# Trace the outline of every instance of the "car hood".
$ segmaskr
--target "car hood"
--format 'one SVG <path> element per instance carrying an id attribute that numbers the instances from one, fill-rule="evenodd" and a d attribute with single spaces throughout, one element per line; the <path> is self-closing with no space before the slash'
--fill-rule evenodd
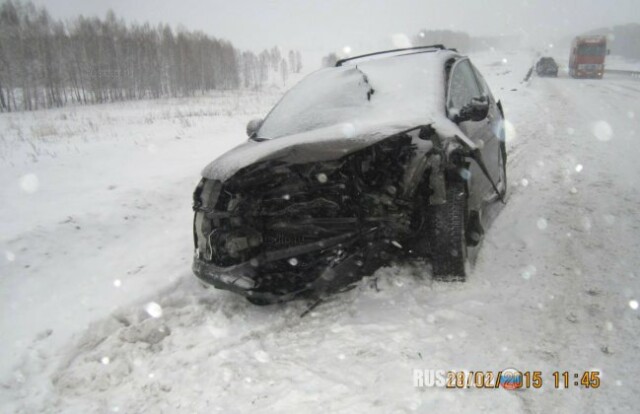
<path id="1" fill-rule="evenodd" d="M 390 136 L 421 125 L 431 124 L 438 132 L 449 131 L 446 135 L 461 134 L 457 126 L 446 118 L 436 120 L 408 119 L 391 123 L 362 125 L 357 123 L 345 123 L 292 135 L 258 142 L 250 140 L 234 148 L 216 159 L 207 165 L 202 172 L 203 177 L 216 180 L 225 181 L 241 169 L 255 163 L 271 160 L 277 160 L 294 164 L 334 160 L 374 144 Z"/>

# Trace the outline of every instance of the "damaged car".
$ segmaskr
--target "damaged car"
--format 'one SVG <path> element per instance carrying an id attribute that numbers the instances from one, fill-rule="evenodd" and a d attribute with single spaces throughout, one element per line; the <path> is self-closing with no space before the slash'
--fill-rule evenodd
<path id="1" fill-rule="evenodd" d="M 253 120 L 246 126 L 249 140 L 212 161 L 202 172 L 202 177 L 193 195 L 195 252 L 192 271 L 205 284 L 241 294 L 254 304 L 267 304 L 302 297 L 320 298 L 350 286 L 397 256 L 424 258 L 424 263 L 431 263 L 433 278 L 445 281 L 464 281 L 468 272 L 467 249 L 480 243 L 488 223 L 485 212 L 492 203 L 504 201 L 507 187 L 504 115 L 500 101 L 496 101 L 483 77 L 468 58 L 451 49 L 438 45 L 381 52 L 341 60 L 334 66 L 311 73 L 284 95 L 263 120 Z"/>

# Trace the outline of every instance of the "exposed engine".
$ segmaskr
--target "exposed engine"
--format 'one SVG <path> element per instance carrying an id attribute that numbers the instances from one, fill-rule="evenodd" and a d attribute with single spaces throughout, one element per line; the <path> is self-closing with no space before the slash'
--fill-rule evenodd
<path id="1" fill-rule="evenodd" d="M 362 276 L 369 266 L 385 258 L 385 250 L 401 248 L 401 241 L 415 233 L 421 225 L 420 214 L 416 214 L 416 197 L 407 198 L 403 184 L 408 164 L 416 150 L 410 135 L 400 134 L 360 151 L 333 161 L 299 164 L 289 164 L 274 160 L 251 165 L 241 170 L 225 182 L 203 179 L 194 194 L 196 253 L 200 259 L 222 268 L 230 268 L 249 262 L 253 270 L 253 291 L 285 295 L 313 288 L 332 290 Z"/>

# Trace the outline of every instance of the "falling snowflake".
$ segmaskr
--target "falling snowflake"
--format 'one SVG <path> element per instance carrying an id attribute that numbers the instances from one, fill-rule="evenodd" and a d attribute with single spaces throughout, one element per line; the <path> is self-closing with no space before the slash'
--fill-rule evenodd
<path id="1" fill-rule="evenodd" d="M 605 142 L 611 140 L 613 136 L 613 131 L 611 126 L 607 121 L 601 120 L 594 123 L 592 128 L 592 132 L 595 137 L 599 140 Z"/>
<path id="2" fill-rule="evenodd" d="M 343 53 L 347 55 L 349 55 L 350 54 L 352 50 L 350 46 L 347 46 L 343 47 Z"/>
<path id="3" fill-rule="evenodd" d="M 159 318 L 161 317 L 163 313 L 162 308 L 158 303 L 154 302 L 150 302 L 145 306 L 145 310 L 151 317 L 155 318 Z"/>
<path id="4" fill-rule="evenodd" d="M 536 224 L 539 230 L 544 230 L 547 228 L 548 224 L 546 219 L 544 218 L 539 218 Z"/>
<path id="5" fill-rule="evenodd" d="M 574 187 L 573 186 L 570 190 L 571 195 L 572 194 L 575 194 L 579 191 Z"/>
<path id="6" fill-rule="evenodd" d="M 288 263 L 292 266 L 297 266 L 298 264 L 298 260 L 295 258 L 290 258 L 288 261 Z"/>
<path id="7" fill-rule="evenodd" d="M 13 252 L 9 251 L 5 251 L 5 256 L 7 261 L 11 262 L 15 261 L 15 254 Z"/>
<path id="8" fill-rule="evenodd" d="M 583 165 L 581 164 L 577 164 L 575 168 L 575 171 L 579 173 L 580 172 L 583 170 Z"/>
<path id="9" fill-rule="evenodd" d="M 326 183 L 328 179 L 326 175 L 327 174 L 321 173 L 316 176 L 317 180 L 321 183 Z"/>
<path id="10" fill-rule="evenodd" d="M 503 58 L 502 61 L 503 64 L 507 64 L 508 62 L 507 58 Z"/>
<path id="11" fill-rule="evenodd" d="M 555 133 L 555 127 L 552 125 L 548 123 L 546 126 L 546 131 L 548 135 L 554 135 Z"/>
<path id="12" fill-rule="evenodd" d="M 392 34 L 392 41 L 395 47 L 398 48 L 407 48 L 412 47 L 412 44 L 408 36 L 402 33 Z"/>
<path id="13" fill-rule="evenodd" d="M 394 240 L 394 241 L 391 242 L 392 245 L 398 248 L 402 248 L 402 245 L 398 242 Z"/>
<path id="14" fill-rule="evenodd" d="M 113 285 L 116 287 L 120 287 L 122 283 L 121 284 L 121 280 L 117 279 L 113 281 Z"/>
<path id="15" fill-rule="evenodd" d="M 289 194 L 285 194 L 281 197 L 285 200 L 289 200 L 290 199 L 290 195 Z"/>
<path id="16" fill-rule="evenodd" d="M 36 175 L 31 173 L 32 174 L 27 174 L 20 178 L 20 185 L 23 191 L 30 194 L 34 193 L 38 190 L 39 186 L 39 180 Z"/>
<path id="17" fill-rule="evenodd" d="M 259 350 L 254 353 L 254 358 L 258 361 L 262 363 L 266 363 L 270 361 L 270 357 L 268 353 L 262 350 Z"/>
<path id="18" fill-rule="evenodd" d="M 102 360 L 100 360 L 103 365 L 108 365 L 110 362 L 110 358 L 106 356 L 105 356 L 100 359 Z"/>
<path id="19" fill-rule="evenodd" d="M 344 123 L 341 128 L 342 135 L 346 138 L 351 138 L 355 136 L 356 134 L 356 130 L 355 126 L 351 123 Z"/>
<path id="20" fill-rule="evenodd" d="M 504 123 L 505 141 L 510 142 L 514 141 L 517 137 L 517 135 L 515 127 L 510 121 L 506 120 L 505 119 Z"/>
<path id="21" fill-rule="evenodd" d="M 531 265 L 529 265 L 521 272 L 521 276 L 526 280 L 530 279 L 530 278 L 536 274 L 537 270 L 535 266 Z"/>
<path id="22" fill-rule="evenodd" d="M 630 308 L 634 310 L 637 310 L 639 305 L 637 301 L 635 300 L 630 300 L 629 303 Z"/>
<path id="23" fill-rule="evenodd" d="M 524 187 L 527 187 L 528 186 L 529 182 L 526 178 L 523 178 L 521 181 L 521 185 Z"/>

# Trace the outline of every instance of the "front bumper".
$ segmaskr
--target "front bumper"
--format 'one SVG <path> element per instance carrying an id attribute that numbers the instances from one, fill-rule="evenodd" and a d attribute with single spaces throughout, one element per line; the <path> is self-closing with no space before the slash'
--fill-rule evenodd
<path id="1" fill-rule="evenodd" d="M 600 79 L 604 76 L 602 71 L 594 72 L 590 72 L 579 70 L 575 72 L 575 77 L 579 78 L 583 78 Z"/>
<path id="2" fill-rule="evenodd" d="M 557 77 L 558 73 L 558 71 L 549 69 L 550 70 L 542 70 L 538 71 L 538 76 L 547 77 Z"/>
<path id="3" fill-rule="evenodd" d="M 250 262 L 246 262 L 236 265 L 228 267 L 220 267 L 194 256 L 192 268 L 193 273 L 203 282 L 218 289 L 227 290 L 248 297 L 271 302 L 285 301 L 293 298 L 299 292 L 295 292 L 284 295 L 278 295 L 268 292 L 253 290 L 256 286 L 255 277 L 257 276 L 255 267 Z"/>

